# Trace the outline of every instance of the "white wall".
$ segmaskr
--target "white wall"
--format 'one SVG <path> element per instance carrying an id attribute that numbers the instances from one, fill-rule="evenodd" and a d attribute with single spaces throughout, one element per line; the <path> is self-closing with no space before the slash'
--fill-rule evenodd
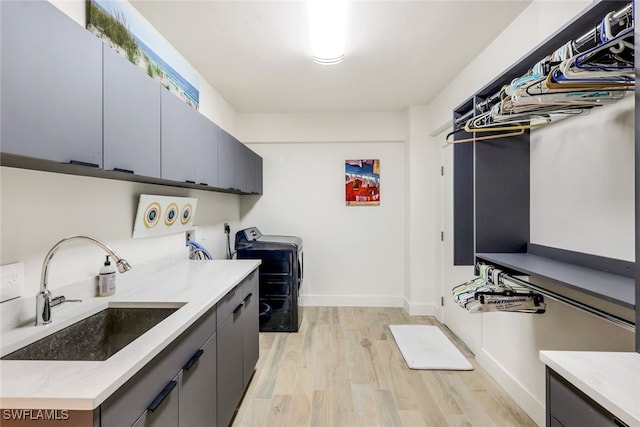
<path id="1" fill-rule="evenodd" d="M 564 120 L 532 133 L 531 160 L 531 242 L 628 260 L 634 260 L 633 134 L 634 130 L 633 101 L 630 97 L 613 106 L 607 106 L 586 116 Z M 501 313 L 479 314 L 473 322 L 470 315 L 466 322 L 447 321 L 456 314 L 445 311 L 444 320 L 458 336 L 473 334 L 473 346 L 477 359 L 538 424 L 544 425 L 544 366 L 537 357 L 540 350 L 585 350 L 634 351 L 634 333 L 561 303 L 548 301 L 547 313 L 540 315 Z M 534 1 L 511 25 L 444 89 L 429 106 L 430 130 L 434 143 L 443 143 L 443 137 L 437 133 L 450 126 L 451 110 L 584 8 L 589 2 Z M 443 266 L 443 293 L 450 291 L 452 280 L 457 280 L 470 267 L 454 267 L 450 262 Z M 443 212 L 451 212 L 452 181 L 444 179 L 445 205 Z M 450 260 L 452 240 L 445 235 L 444 258 Z M 452 164 L 452 150 L 448 148 L 442 151 L 444 164 Z"/>
<path id="2" fill-rule="evenodd" d="M 196 197 L 198 201 L 194 222 L 198 226 L 197 239 L 217 258 L 225 257 L 224 221 L 237 229 L 240 220 L 239 196 L 206 191 L 185 189 L 164 186 L 67 175 L 2 167 L 0 171 L 0 227 L 0 266 L 20 261 L 25 263 L 25 286 L 22 300 L 0 304 L 3 330 L 13 324 L 34 317 L 32 299 L 39 289 L 42 262 L 48 250 L 59 240 L 69 235 L 84 234 L 103 240 L 129 261 L 134 267 L 145 261 L 173 254 L 186 257 L 188 253 L 184 245 L 184 234 L 137 240 L 131 238 L 139 194 L 149 194 Z M 87 244 L 79 243 L 62 247 L 51 263 L 50 288 L 54 290 L 73 283 L 85 281 L 90 285 L 104 259 L 102 251 Z M 231 132 L 235 132 L 235 111 L 207 82 L 200 80 L 200 111 L 212 120 Z M 84 0 L 65 0 L 52 2 L 80 25 L 84 25 L 85 7 Z"/>
<path id="3" fill-rule="evenodd" d="M 531 241 L 539 244 L 631 261 L 635 259 L 634 163 L 634 98 L 630 93 L 626 98 L 613 105 L 595 109 L 586 115 L 561 121 L 551 126 L 533 131 L 531 141 Z"/>
<path id="4" fill-rule="evenodd" d="M 343 142 L 301 143 L 290 142 L 250 144 L 251 148 L 264 158 L 264 197 L 246 197 L 241 199 L 242 226 L 256 226 L 265 234 L 297 235 L 304 239 L 305 280 L 301 292 L 304 305 L 359 306 L 402 306 L 404 295 L 403 253 L 404 243 L 404 144 L 400 142 Z M 381 162 L 381 206 L 344 206 L 344 160 L 353 158 L 378 158 Z"/>

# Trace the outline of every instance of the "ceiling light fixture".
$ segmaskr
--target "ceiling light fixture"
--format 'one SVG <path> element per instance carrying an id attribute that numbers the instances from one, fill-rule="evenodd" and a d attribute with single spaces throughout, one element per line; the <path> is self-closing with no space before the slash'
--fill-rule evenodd
<path id="1" fill-rule="evenodd" d="M 346 27 L 347 7 L 347 0 L 308 0 L 308 13 L 311 43 L 313 60 L 318 64 L 327 65 L 340 63 L 344 57 L 344 51 Z"/>

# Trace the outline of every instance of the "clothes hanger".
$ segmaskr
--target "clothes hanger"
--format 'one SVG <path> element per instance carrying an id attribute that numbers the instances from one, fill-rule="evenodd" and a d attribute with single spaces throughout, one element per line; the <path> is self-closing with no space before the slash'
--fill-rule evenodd
<path id="1" fill-rule="evenodd" d="M 454 140 L 450 141 L 449 137 L 458 132 L 465 129 L 461 129 L 450 133 L 446 136 L 446 141 L 447 145 L 442 146 L 445 147 L 449 145 L 469 142 L 484 141 L 522 135 L 525 133 L 525 129 L 519 129 L 518 131 L 492 135 L 476 136 L 459 140 Z"/>

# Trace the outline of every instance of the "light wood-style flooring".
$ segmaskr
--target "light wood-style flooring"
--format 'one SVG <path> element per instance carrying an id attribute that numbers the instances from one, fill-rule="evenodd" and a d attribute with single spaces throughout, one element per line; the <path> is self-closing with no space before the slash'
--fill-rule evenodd
<path id="1" fill-rule="evenodd" d="M 301 330 L 297 333 L 260 333 L 260 357 L 255 374 L 233 422 L 234 427 L 283 426 L 344 427 L 401 426 L 535 426 L 535 424 L 477 363 L 470 353 L 453 339 L 454 344 L 467 356 L 474 367 L 474 371 L 445 371 L 409 370 L 388 328 L 389 324 L 432 324 L 440 326 L 445 333 L 450 334 L 434 317 L 410 316 L 401 308 L 321 307 L 305 307 Z"/>

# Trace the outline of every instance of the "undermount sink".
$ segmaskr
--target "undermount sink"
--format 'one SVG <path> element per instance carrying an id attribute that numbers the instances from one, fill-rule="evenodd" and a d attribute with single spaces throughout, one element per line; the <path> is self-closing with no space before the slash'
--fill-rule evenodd
<path id="1" fill-rule="evenodd" d="M 100 361 L 105 361 L 180 308 L 175 306 L 169 307 L 165 306 L 159 307 L 110 307 L 75 323 L 48 336 L 15 351 L 1 358 L 3 360 Z"/>

